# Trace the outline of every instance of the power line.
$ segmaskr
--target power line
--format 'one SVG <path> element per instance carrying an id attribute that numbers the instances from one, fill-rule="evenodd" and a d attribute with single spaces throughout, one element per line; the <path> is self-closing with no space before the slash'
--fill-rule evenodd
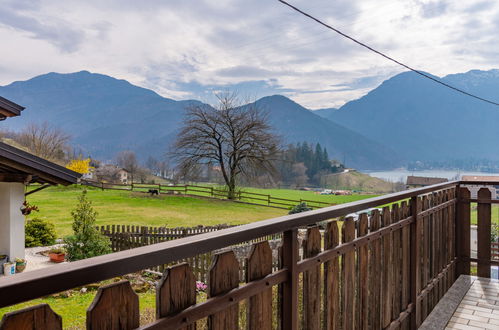
<path id="1" fill-rule="evenodd" d="M 294 10 L 303 15 L 313 20 L 327 28 L 356 43 L 361 46 L 391 61 L 401 66 L 422 76 L 446 87 L 463 94 L 482 101 L 494 105 L 499 106 L 499 103 L 492 101 L 470 93 L 434 78 L 431 76 L 421 71 L 415 69 L 375 49 L 360 41 L 327 24 L 315 17 L 303 11 L 287 2 L 283 0 L 276 0 L 278 1 Z"/>

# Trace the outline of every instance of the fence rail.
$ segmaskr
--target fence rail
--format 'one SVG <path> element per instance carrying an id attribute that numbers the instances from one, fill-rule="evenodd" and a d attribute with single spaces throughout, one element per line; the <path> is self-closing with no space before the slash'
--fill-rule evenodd
<path id="1" fill-rule="evenodd" d="M 478 259 L 470 259 L 470 192 L 458 182 L 449 182 L 431 186 L 286 216 L 163 242 L 8 277 L 0 278 L 0 307 L 9 305 L 163 264 L 170 264 L 203 253 L 213 252 L 208 279 L 208 299 L 200 302 L 195 290 L 195 274 L 189 264 L 183 263 L 167 268 L 157 289 L 156 322 L 142 325 L 140 329 L 195 329 L 198 321 L 207 317 L 208 329 L 270 329 L 277 324 L 282 329 L 297 329 L 300 323 L 303 329 L 417 329 L 460 274 L 470 274 L 471 262 L 477 262 L 479 276 L 490 277 L 491 254 L 490 233 L 490 191 L 483 187 L 478 194 Z M 101 287 L 87 313 L 87 327 L 91 329 L 116 328 L 139 328 L 138 299 L 127 281 Z M 0 330 L 24 322 L 35 328 L 37 324 L 55 324 L 51 328 L 60 328 L 61 320 L 46 304 L 5 314 Z M 272 268 L 272 249 L 266 239 L 252 244 L 251 249 L 245 257 L 245 277 L 241 284 L 240 265 L 231 248 L 246 242 L 282 232 L 282 244 L 279 250 L 279 269 Z M 384 205 L 381 211 L 360 214 L 359 219 L 341 218 L 351 213 Z M 324 221 L 326 226 L 322 232 L 316 224 Z M 300 238 L 299 228 L 306 233 Z"/>
<path id="2" fill-rule="evenodd" d="M 227 192 L 214 186 L 205 186 L 188 184 L 182 185 L 174 185 L 174 186 L 158 184 L 120 184 L 99 182 L 95 181 L 83 180 L 82 184 L 106 190 L 126 190 L 147 193 L 151 190 L 156 190 L 161 194 L 178 194 L 189 195 L 222 199 L 227 199 Z M 236 194 L 234 201 L 286 209 L 291 208 L 300 203 L 305 202 L 310 208 L 315 209 L 335 205 L 335 203 L 330 203 L 326 202 L 303 199 L 298 200 L 274 197 L 269 194 L 255 193 L 253 192 L 241 191 Z"/>

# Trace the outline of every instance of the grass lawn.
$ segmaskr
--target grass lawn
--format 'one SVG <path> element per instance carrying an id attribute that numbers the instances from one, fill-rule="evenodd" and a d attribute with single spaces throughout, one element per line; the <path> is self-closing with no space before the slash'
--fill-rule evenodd
<path id="1" fill-rule="evenodd" d="M 0 308 L 0 320 L 4 314 L 13 311 L 32 306 L 44 303 L 49 304 L 53 311 L 62 316 L 63 326 L 64 329 L 85 329 L 86 311 L 96 295 L 97 291 L 92 291 L 87 293 L 77 293 L 67 298 L 55 297 L 49 297 L 37 299 L 27 302 L 3 308 Z M 139 307 L 142 315 L 145 309 L 148 309 L 150 315 L 152 310 L 154 312 L 155 304 L 155 292 L 147 292 L 145 293 L 139 293 Z"/>
<path id="2" fill-rule="evenodd" d="M 147 194 L 124 191 L 104 190 L 88 188 L 88 196 L 98 213 L 97 224 L 102 225 L 122 224 L 177 227 L 190 227 L 202 224 L 207 226 L 225 223 L 230 224 L 243 224 L 287 214 L 287 210 L 209 199 L 163 195 L 159 197 L 151 197 Z M 37 205 L 41 211 L 31 213 L 30 218 L 37 217 L 47 219 L 55 224 L 58 236 L 62 237 L 72 233 L 71 226 L 72 222 L 71 211 L 76 205 L 78 196 L 83 188 L 77 186 L 71 187 L 52 187 L 27 196 L 29 203 Z"/>
<path id="3" fill-rule="evenodd" d="M 298 200 L 302 199 L 307 200 L 320 201 L 330 203 L 338 204 L 350 202 L 373 197 L 377 196 L 379 195 L 370 195 L 358 194 L 342 196 L 330 195 L 321 195 L 317 193 L 310 191 L 306 191 L 287 189 L 271 189 L 249 188 L 243 188 L 243 191 L 265 194 L 270 194 L 272 197 L 289 199 Z"/>
<path id="4" fill-rule="evenodd" d="M 499 224 L 499 205 L 495 204 L 492 204 L 491 213 L 491 223 L 494 224 Z M 471 203 L 471 224 L 473 225 L 477 225 L 477 203 Z"/>

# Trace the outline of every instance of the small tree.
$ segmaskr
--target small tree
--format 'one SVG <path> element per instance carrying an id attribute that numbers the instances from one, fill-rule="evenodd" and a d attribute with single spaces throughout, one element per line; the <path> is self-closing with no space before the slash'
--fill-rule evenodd
<path id="1" fill-rule="evenodd" d="M 70 161 L 68 165 L 65 167 L 67 168 L 74 171 L 78 173 L 84 174 L 89 173 L 92 168 L 90 165 L 91 159 L 89 158 L 85 159 L 81 159 L 77 158 L 79 159 L 74 159 Z"/>
<path id="2" fill-rule="evenodd" d="M 68 260 L 73 261 L 93 257 L 111 252 L 109 239 L 101 234 L 99 232 L 95 227 L 95 224 L 97 213 L 93 208 L 91 202 L 87 197 L 87 191 L 83 190 L 82 194 L 78 197 L 78 203 L 76 207 L 71 213 L 73 220 L 72 227 L 74 234 L 65 238 L 64 241 Z"/>

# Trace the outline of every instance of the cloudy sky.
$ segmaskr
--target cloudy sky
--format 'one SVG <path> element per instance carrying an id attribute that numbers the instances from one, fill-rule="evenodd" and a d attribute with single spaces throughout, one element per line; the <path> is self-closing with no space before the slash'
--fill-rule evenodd
<path id="1" fill-rule="evenodd" d="M 85 70 L 111 75 L 154 90 L 166 97 L 177 99 L 195 98 L 210 102 L 213 91 L 235 89 L 251 98 L 278 93 L 283 94 L 310 108 L 335 107 L 361 96 L 387 78 L 402 71 L 399 67 L 375 55 L 292 11 L 275 0 L 146 0 L 88 0 L 84 1 L 0 0 L 0 38 L 2 45 L 0 56 L 0 85 L 50 72 L 71 72 Z M 413 0 L 289 0 L 295 5 L 376 48 L 412 66 L 439 76 L 475 69 L 499 68 L 499 2 L 495 0 L 461 1 Z"/>

